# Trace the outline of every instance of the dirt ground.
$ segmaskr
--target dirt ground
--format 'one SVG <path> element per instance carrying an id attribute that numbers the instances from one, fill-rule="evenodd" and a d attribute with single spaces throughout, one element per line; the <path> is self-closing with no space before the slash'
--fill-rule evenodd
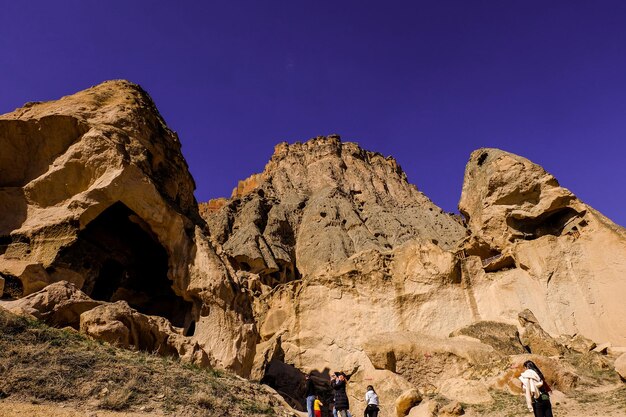
<path id="1" fill-rule="evenodd" d="M 119 412 L 99 410 L 90 411 L 88 407 L 81 409 L 71 405 L 61 404 L 35 404 L 24 402 L 17 402 L 6 399 L 0 402 L 0 417 L 161 417 L 165 415 L 155 412 Z"/>

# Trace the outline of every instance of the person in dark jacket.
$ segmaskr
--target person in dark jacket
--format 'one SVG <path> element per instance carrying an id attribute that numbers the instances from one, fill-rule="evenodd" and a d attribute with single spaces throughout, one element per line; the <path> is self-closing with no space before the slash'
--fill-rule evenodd
<path id="1" fill-rule="evenodd" d="M 314 384 L 311 378 L 311 373 L 305 375 L 306 387 L 306 402 L 308 417 L 314 417 L 314 403 L 316 396 L 316 392 Z"/>
<path id="2" fill-rule="evenodd" d="M 330 386 L 333 390 L 334 394 L 334 405 L 336 410 L 339 417 L 347 417 L 349 408 L 349 400 L 346 392 L 346 388 L 347 382 L 345 374 L 342 372 L 337 372 L 331 376 Z"/>

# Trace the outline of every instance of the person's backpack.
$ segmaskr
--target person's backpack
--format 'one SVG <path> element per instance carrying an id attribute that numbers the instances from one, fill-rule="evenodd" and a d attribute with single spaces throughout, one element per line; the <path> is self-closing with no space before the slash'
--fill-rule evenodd
<path id="1" fill-rule="evenodd" d="M 543 380 L 543 383 L 541 387 L 539 387 L 539 399 L 545 401 L 550 399 L 549 394 L 552 390 L 550 386 L 548 385 L 547 381 Z"/>

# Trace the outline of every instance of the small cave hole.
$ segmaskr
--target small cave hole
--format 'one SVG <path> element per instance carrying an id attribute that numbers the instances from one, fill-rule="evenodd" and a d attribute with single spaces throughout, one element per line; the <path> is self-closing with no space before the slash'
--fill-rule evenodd
<path id="1" fill-rule="evenodd" d="M 184 334 L 185 336 L 190 337 L 194 335 L 196 327 L 195 321 L 192 320 Z"/>
<path id="2" fill-rule="evenodd" d="M 488 153 L 487 152 L 483 152 L 479 157 L 477 161 L 478 166 L 482 166 L 484 163 L 487 157 L 488 157 Z"/>
<path id="3" fill-rule="evenodd" d="M 323 218 L 325 218 L 327 216 L 326 212 L 320 212 L 320 216 Z"/>

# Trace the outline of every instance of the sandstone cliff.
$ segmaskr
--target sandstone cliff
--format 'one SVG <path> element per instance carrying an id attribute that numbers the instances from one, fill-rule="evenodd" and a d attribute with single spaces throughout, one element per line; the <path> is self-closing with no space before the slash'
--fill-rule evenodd
<path id="1" fill-rule="evenodd" d="M 525 353 L 566 357 L 577 349 L 599 366 L 611 366 L 606 358 L 588 353 L 593 344 L 626 345 L 626 310 L 620 296 L 626 293 L 626 231 L 577 199 L 542 168 L 521 157 L 492 148 L 473 152 L 467 166 L 459 208 L 464 218 L 443 212 L 409 182 L 397 162 L 331 135 L 293 144 L 280 143 L 263 171 L 240 182 L 231 196 L 197 205 L 193 196 L 194 186 L 175 133 L 168 129 L 148 95 L 135 84 L 115 80 L 49 103 L 31 103 L 0 119 L 0 183 L 0 208 L 9 215 L 0 218 L 0 280 L 8 308 L 59 325 L 70 325 L 92 336 L 119 345 L 174 355 L 198 364 L 224 368 L 275 387 L 292 405 L 301 407 L 303 372 L 311 372 L 323 393 L 330 371 L 342 370 L 351 376 L 350 393 L 356 413 L 360 412 L 364 386 L 372 384 L 389 405 L 419 389 L 423 395 L 438 395 L 466 403 L 492 401 L 488 388 L 509 386 L 503 369 L 522 360 Z M 565 364 L 534 356 L 556 370 L 549 376 L 560 391 L 574 389 L 580 377 Z"/>
<path id="2" fill-rule="evenodd" d="M 123 81 L 111 81 L 53 102 L 32 103 L 0 117 L 0 207 L 4 214 L 0 220 L 0 281 L 4 281 L 5 293 L 17 297 L 29 295 L 51 283 L 63 280 L 73 283 L 93 299 L 108 302 L 124 300 L 141 313 L 165 317 L 185 334 L 194 337 L 211 354 L 213 363 L 244 374 L 248 372 L 256 336 L 249 306 L 238 301 L 241 297 L 226 267 L 214 253 L 203 232 L 203 225 L 193 193 L 195 186 L 181 152 L 178 137 L 168 128 L 148 95 L 136 85 Z"/>

